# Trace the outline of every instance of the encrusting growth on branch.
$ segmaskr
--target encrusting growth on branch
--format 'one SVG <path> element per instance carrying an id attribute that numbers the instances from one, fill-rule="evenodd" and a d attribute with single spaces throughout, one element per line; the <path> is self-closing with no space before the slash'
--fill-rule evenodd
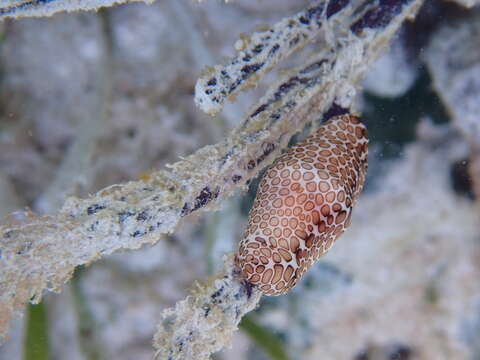
<path id="1" fill-rule="evenodd" d="M 321 28 L 325 27 L 330 18 L 347 8 L 348 1 L 322 1 L 292 17 L 285 18 L 266 31 L 256 32 L 250 36 L 237 41 L 236 46 L 238 53 L 227 65 L 218 65 L 205 71 L 202 77 L 198 78 L 195 90 L 195 104 L 205 112 L 214 115 L 221 111 L 225 100 L 250 86 L 255 86 L 256 81 L 283 59 L 303 47 L 318 36 Z"/>
<path id="2" fill-rule="evenodd" d="M 0 21 L 6 18 L 40 17 L 50 16 L 59 12 L 68 12 L 82 10 L 97 10 L 104 7 L 108 7 L 132 1 L 151 3 L 155 0 L 57 0 L 53 1 L 41 0 L 2 0 L 0 3 Z"/>
<path id="3" fill-rule="evenodd" d="M 242 317 L 256 307 L 261 297 L 261 292 L 248 286 L 237 274 L 238 268 L 234 265 L 233 254 L 225 256 L 225 268 L 223 273 L 207 286 L 198 286 L 193 293 L 184 300 L 178 302 L 174 308 L 165 310 L 154 339 L 154 346 L 158 349 L 155 356 L 157 360 L 170 359 L 195 359 L 200 360 L 209 359 L 211 354 L 230 344 L 232 335 L 236 329 Z"/>
<path id="4" fill-rule="evenodd" d="M 248 225 L 238 253 L 238 260 L 243 276 L 267 295 L 278 295 L 288 292 L 300 279 L 307 270 L 327 251 L 350 224 L 353 207 L 360 194 L 364 184 L 367 167 L 368 145 L 368 135 L 365 127 L 355 115 L 342 115 L 333 118 L 322 124 L 316 133 L 290 149 L 283 155 L 277 159 L 264 175 L 260 183 L 255 202 L 250 212 Z"/>

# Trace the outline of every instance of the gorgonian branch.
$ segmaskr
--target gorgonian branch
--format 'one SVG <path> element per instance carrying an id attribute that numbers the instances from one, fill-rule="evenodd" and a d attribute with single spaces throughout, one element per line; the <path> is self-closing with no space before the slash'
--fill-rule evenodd
<path id="1" fill-rule="evenodd" d="M 209 359 L 211 354 L 220 350 L 231 342 L 232 335 L 244 315 L 254 309 L 260 300 L 261 294 L 258 290 L 251 288 L 239 279 L 232 254 L 225 257 L 225 272 L 208 285 L 204 286 L 198 286 L 195 292 L 184 300 L 178 302 L 174 308 L 164 311 L 154 342 L 157 351 L 155 357 L 157 359 Z"/>
<path id="2" fill-rule="evenodd" d="M 83 10 L 97 10 L 104 7 L 108 7 L 119 4 L 130 2 L 130 0 L 2 0 L 0 7 L 0 21 L 6 18 L 39 17 L 50 16 L 58 12 L 69 12 Z M 151 3 L 155 0 L 132 0 L 135 1 L 142 1 L 147 3 Z"/>
<path id="3" fill-rule="evenodd" d="M 213 115 L 222 110 L 225 100 L 232 97 L 239 92 L 248 87 L 254 86 L 259 79 L 279 62 L 304 46 L 320 35 L 330 19 L 344 10 L 353 10 L 348 6 L 349 0 L 333 1 L 324 0 L 309 8 L 291 17 L 286 18 L 277 23 L 267 30 L 254 33 L 250 36 L 239 39 L 235 45 L 238 54 L 225 65 L 220 65 L 207 69 L 203 75 L 198 79 L 195 89 L 195 103 L 205 112 Z"/>

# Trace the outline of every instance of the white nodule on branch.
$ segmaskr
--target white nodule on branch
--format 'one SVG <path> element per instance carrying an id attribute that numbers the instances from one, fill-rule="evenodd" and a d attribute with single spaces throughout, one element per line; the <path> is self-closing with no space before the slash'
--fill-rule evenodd
<path id="1" fill-rule="evenodd" d="M 4 336 L 14 313 L 22 311 L 28 301 L 39 302 L 44 290 L 59 291 L 77 266 L 88 264 L 121 249 L 136 249 L 148 243 L 153 244 L 164 234 L 173 233 L 181 219 L 193 213 L 214 209 L 272 162 L 288 144 L 291 137 L 327 112 L 335 101 L 345 107 L 351 97 L 351 89 L 361 78 L 368 67 L 389 44 L 396 31 L 405 19 L 413 17 L 424 0 L 397 1 L 396 6 L 360 1 L 350 2 L 351 10 L 337 23 L 335 36 L 339 41 L 322 49 L 303 66 L 279 78 L 241 124 L 222 142 L 204 148 L 170 166 L 168 170 L 156 171 L 140 180 L 111 186 L 86 199 L 70 198 L 57 214 L 47 217 L 41 217 L 26 213 L 22 219 L 14 219 L 0 228 L 0 339 Z M 225 327 L 219 346 L 211 345 L 208 351 L 216 351 L 227 343 L 239 320 L 238 315 L 220 311 L 207 320 L 231 325 Z M 237 299 L 226 294 L 228 301 L 240 302 L 223 306 L 235 306 L 245 312 L 254 307 L 255 301 L 245 296 Z M 168 342 L 174 339 L 161 330 L 156 339 L 162 339 L 158 354 L 176 347 Z M 187 337 L 184 345 L 186 349 L 195 349 Z M 188 299 L 178 304 L 178 309 L 187 308 Z M 386 17 L 372 18 L 370 13 L 380 13 Z M 236 315 L 233 319 L 222 319 L 226 314 Z M 170 329 L 177 336 L 183 329 Z M 175 318 L 181 321 L 183 314 L 179 312 Z"/>
<path id="2" fill-rule="evenodd" d="M 237 330 L 241 318 L 256 307 L 261 297 L 262 293 L 238 279 L 238 270 L 235 266 L 233 254 L 225 256 L 225 272 L 205 286 L 199 285 L 194 294 L 177 303 L 174 308 L 168 309 L 163 312 L 161 321 L 154 339 L 154 345 L 157 349 L 155 359 L 195 359 L 200 360 L 209 359 L 211 354 L 220 350 L 231 343 L 233 332 Z"/>

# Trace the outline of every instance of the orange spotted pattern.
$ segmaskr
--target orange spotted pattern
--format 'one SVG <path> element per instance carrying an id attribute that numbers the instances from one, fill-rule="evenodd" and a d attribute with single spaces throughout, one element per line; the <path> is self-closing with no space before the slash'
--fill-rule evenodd
<path id="1" fill-rule="evenodd" d="M 245 279 L 268 295 L 280 295 L 290 290 L 314 262 L 327 251 L 350 224 L 353 207 L 362 190 L 367 169 L 368 141 L 367 130 L 357 117 L 349 114 L 335 117 L 322 124 L 316 134 L 299 143 L 277 159 L 267 171 L 261 180 L 255 201 L 249 215 L 248 225 L 237 256 L 237 262 Z"/>

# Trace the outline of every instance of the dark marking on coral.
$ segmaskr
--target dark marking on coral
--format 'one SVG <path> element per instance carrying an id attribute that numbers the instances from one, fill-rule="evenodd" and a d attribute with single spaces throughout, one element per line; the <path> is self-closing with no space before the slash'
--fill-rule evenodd
<path id="1" fill-rule="evenodd" d="M 91 232 L 95 231 L 96 227 L 99 223 L 99 221 L 95 221 L 95 223 L 93 223 L 89 226 L 87 230 Z"/>
<path id="2" fill-rule="evenodd" d="M 250 160 L 247 165 L 247 169 L 250 170 L 254 169 L 256 165 L 255 161 L 254 160 Z"/>
<path id="3" fill-rule="evenodd" d="M 323 59 L 321 60 L 309 65 L 302 70 L 301 69 L 300 74 L 305 74 L 314 71 L 319 70 L 323 64 L 327 62 L 327 60 L 325 59 Z"/>
<path id="4" fill-rule="evenodd" d="M 103 205 L 96 204 L 89 206 L 87 209 L 87 213 L 88 215 L 92 215 L 98 212 L 98 211 L 107 208 Z"/>
<path id="5" fill-rule="evenodd" d="M 20 247 L 16 252 L 17 255 L 22 255 L 27 252 L 32 248 L 33 244 L 32 242 L 27 242 L 25 243 L 20 245 Z"/>
<path id="6" fill-rule="evenodd" d="M 137 213 L 128 211 L 123 211 L 118 213 L 120 223 L 123 223 L 127 218 L 135 215 Z"/>
<path id="7" fill-rule="evenodd" d="M 136 237 L 145 235 L 145 232 L 138 230 L 137 230 L 130 235 L 132 237 Z"/>
<path id="8" fill-rule="evenodd" d="M 190 209 L 188 203 L 185 203 L 183 207 L 180 215 L 181 217 L 185 216 L 198 209 L 204 206 L 210 202 L 218 197 L 220 190 L 218 186 L 213 192 L 212 192 L 208 186 L 204 188 L 203 188 L 200 193 L 195 199 L 193 203 L 194 204 L 192 209 Z"/>
<path id="9" fill-rule="evenodd" d="M 208 186 L 201 190 L 200 194 L 195 198 L 194 203 L 194 207 L 192 210 L 192 212 L 204 206 L 210 202 L 218 197 L 219 191 L 220 190 L 218 187 L 212 192 Z"/>
<path id="10" fill-rule="evenodd" d="M 282 83 L 278 88 L 278 90 L 274 93 L 273 98 L 272 100 L 269 100 L 269 104 L 271 103 L 279 100 L 293 88 L 300 84 L 307 85 L 313 80 L 309 78 L 302 78 L 295 76 L 291 78 L 286 82 Z"/>
<path id="11" fill-rule="evenodd" d="M 8 7 L 9 8 L 0 9 L 0 15 L 4 15 L 13 14 L 19 10 L 31 8 L 42 4 L 46 4 L 57 0 L 31 0 L 33 1 L 28 1 L 21 4 Z"/>
<path id="12" fill-rule="evenodd" d="M 217 81 L 215 77 L 211 78 L 207 83 L 207 86 L 213 86 L 217 85 Z"/>
<path id="13" fill-rule="evenodd" d="M 299 78 L 297 77 L 293 77 L 286 82 L 281 84 L 278 88 L 278 89 L 274 94 L 274 101 L 278 101 L 282 96 L 289 92 L 290 89 L 296 86 L 299 82 Z"/>
<path id="14" fill-rule="evenodd" d="M 145 210 L 143 211 L 137 215 L 136 220 L 139 221 L 146 221 L 148 218 L 148 212 Z"/>
<path id="15" fill-rule="evenodd" d="M 285 108 L 290 109 L 294 108 L 296 105 L 297 104 L 296 101 L 292 100 L 288 101 L 285 105 Z"/>
<path id="16" fill-rule="evenodd" d="M 208 317 L 209 314 L 211 309 L 209 305 L 208 304 L 204 304 L 202 307 L 202 308 L 204 311 L 204 317 Z"/>
<path id="17" fill-rule="evenodd" d="M 254 284 L 251 283 L 247 281 L 244 281 L 243 284 L 246 291 L 247 297 L 249 300 L 252 295 L 253 292 Z"/>
<path id="18" fill-rule="evenodd" d="M 261 113 L 262 112 L 266 109 L 268 105 L 264 104 L 263 104 L 257 108 L 250 116 L 250 117 L 254 117 Z"/>
<path id="19" fill-rule="evenodd" d="M 213 304 L 220 304 L 223 302 L 220 298 L 224 291 L 224 286 L 222 286 L 217 290 L 210 296 Z"/>
<path id="20" fill-rule="evenodd" d="M 188 215 L 190 212 L 188 204 L 189 203 L 185 203 L 182 209 L 180 216 L 182 217 Z"/>
<path id="21" fill-rule="evenodd" d="M 302 16 L 299 18 L 299 22 L 305 25 L 308 25 L 310 23 L 310 19 L 306 18 L 305 16 Z"/>
<path id="22" fill-rule="evenodd" d="M 256 63 L 258 64 L 245 65 L 241 70 L 243 74 L 244 72 L 244 76 L 258 71 L 259 70 L 263 67 L 264 63 Z"/>
<path id="23" fill-rule="evenodd" d="M 321 20 L 324 7 L 324 4 L 321 4 L 321 5 L 313 7 L 308 9 L 305 15 L 303 15 L 304 18 L 310 20 L 315 19 L 318 26 L 319 24 L 320 26 L 322 19 Z"/>
<path id="24" fill-rule="evenodd" d="M 359 36 L 363 30 L 367 28 L 373 29 L 378 28 L 385 28 L 392 20 L 396 16 L 401 13 L 403 7 L 413 0 L 379 0 L 379 4 L 375 7 L 365 13 L 362 18 L 356 21 L 350 28 L 353 33 Z"/>
<path id="25" fill-rule="evenodd" d="M 242 81 L 241 79 L 237 79 L 230 87 L 229 89 L 229 93 L 233 92 L 241 83 Z"/>
<path id="26" fill-rule="evenodd" d="M 279 50 L 280 46 L 279 44 L 275 44 L 270 50 L 268 54 L 268 56 L 272 56 L 273 55 Z"/>
<path id="27" fill-rule="evenodd" d="M 289 45 L 290 47 L 294 47 L 300 40 L 300 38 L 298 35 L 296 36 L 292 39 L 289 41 Z"/>
<path id="28" fill-rule="evenodd" d="M 222 157 L 221 162 L 221 166 L 223 166 L 226 162 L 233 154 L 234 153 L 233 149 L 231 150 L 230 150 Z"/>
<path id="29" fill-rule="evenodd" d="M 264 45 L 263 44 L 259 44 L 255 46 L 252 50 L 252 51 L 254 54 L 258 54 L 262 52 L 264 47 Z"/>
<path id="30" fill-rule="evenodd" d="M 349 4 L 349 0 L 333 0 L 329 2 L 326 13 L 327 19 L 334 15 L 344 8 Z"/>
<path id="31" fill-rule="evenodd" d="M 258 158 L 257 159 L 257 165 L 261 163 L 275 148 L 275 145 L 271 143 L 267 143 L 265 144 L 264 145 L 264 151 L 262 155 Z"/>
<path id="32" fill-rule="evenodd" d="M 280 113 L 276 112 L 276 113 L 271 114 L 270 118 L 275 121 L 276 120 L 277 120 L 281 117 Z"/>
<path id="33" fill-rule="evenodd" d="M 235 183 L 239 182 L 242 178 L 242 176 L 238 175 L 233 175 L 232 177 L 232 181 Z"/>
<path id="34" fill-rule="evenodd" d="M 286 94 L 299 85 L 305 85 L 306 89 L 316 85 L 319 81 L 318 77 L 302 77 L 294 76 L 287 81 L 281 84 L 274 93 L 272 97 L 265 103 L 259 106 L 250 116 L 252 118 L 258 115 L 263 112 L 273 103 L 283 98 Z M 315 71 L 321 68 L 322 64 L 326 63 L 328 60 L 325 59 L 309 65 L 299 73 L 304 74 Z M 281 115 L 278 111 L 270 115 L 270 117 L 274 121 L 279 119 Z M 293 101 L 286 103 L 285 106 L 287 108 L 292 108 L 297 104 Z"/>
<path id="35" fill-rule="evenodd" d="M 343 115 L 350 112 L 349 109 L 345 108 L 342 107 L 334 102 L 333 102 L 329 109 L 325 112 L 323 116 L 323 120 L 326 121 L 333 117 L 341 115 Z"/>

